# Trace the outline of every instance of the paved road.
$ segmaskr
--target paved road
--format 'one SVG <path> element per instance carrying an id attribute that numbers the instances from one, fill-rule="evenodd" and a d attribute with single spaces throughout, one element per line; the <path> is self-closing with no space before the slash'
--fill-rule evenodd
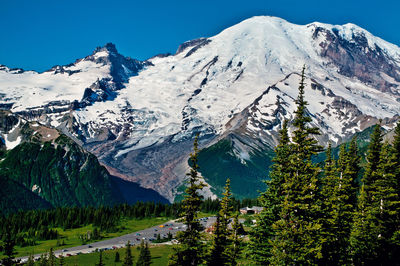
<path id="1" fill-rule="evenodd" d="M 79 246 L 72 247 L 54 251 L 55 256 L 70 256 L 77 255 L 83 253 L 89 253 L 94 252 L 101 249 L 106 250 L 116 248 L 120 248 L 125 247 L 128 241 L 130 241 L 131 245 L 136 245 L 140 244 L 143 239 L 146 243 L 156 239 L 158 234 L 160 234 L 161 238 L 166 238 L 169 232 L 174 236 L 175 236 L 177 232 L 185 230 L 185 225 L 173 220 L 166 223 L 139 231 L 114 238 Z M 210 226 L 216 221 L 216 217 L 208 217 L 200 219 L 201 224 L 206 228 Z M 17 259 L 21 259 L 21 263 L 27 261 L 28 256 L 17 258 Z M 35 254 L 34 257 L 35 259 L 40 258 L 40 254 Z M 172 244 L 170 242 L 163 244 Z"/>

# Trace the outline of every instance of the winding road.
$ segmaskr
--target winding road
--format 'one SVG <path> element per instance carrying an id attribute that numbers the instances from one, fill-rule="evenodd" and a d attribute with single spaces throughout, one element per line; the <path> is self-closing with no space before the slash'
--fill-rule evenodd
<path id="1" fill-rule="evenodd" d="M 113 238 L 89 244 L 67 248 L 54 251 L 55 257 L 64 256 L 69 256 L 78 255 L 84 253 L 88 253 L 95 252 L 99 250 L 104 250 L 115 249 L 125 247 L 129 240 L 132 246 L 140 244 L 142 240 L 149 243 L 157 238 L 158 233 L 162 239 L 168 237 L 168 233 L 171 233 L 174 238 L 177 232 L 185 230 L 185 224 L 172 220 L 163 224 L 128 234 Z M 205 229 L 215 223 L 217 217 L 207 217 L 199 219 L 201 224 Z M 20 262 L 25 262 L 28 260 L 28 256 L 16 258 L 22 261 Z M 39 259 L 42 254 L 34 254 L 34 260 Z M 171 244 L 171 241 L 167 242 L 161 243 L 159 244 Z"/>

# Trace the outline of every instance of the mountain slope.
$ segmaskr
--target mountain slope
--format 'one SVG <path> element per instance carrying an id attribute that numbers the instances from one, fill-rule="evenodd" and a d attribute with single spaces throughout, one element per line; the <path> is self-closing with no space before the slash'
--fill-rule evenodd
<path id="1" fill-rule="evenodd" d="M 124 201 L 118 192 L 117 188 L 112 186 L 107 171 L 99 165 L 95 156 L 90 154 L 84 153 L 76 144 L 70 143 L 66 139 L 61 136 L 52 143 L 48 142 L 44 143 L 24 142 L 8 152 L 7 157 L 0 163 L 0 176 L 4 176 L 14 180 L 35 192 L 55 206 L 90 206 L 113 205 Z"/>
<path id="2" fill-rule="evenodd" d="M 277 133 L 284 118 L 292 119 L 299 78 L 298 71 L 306 64 L 307 86 L 305 96 L 310 105 L 308 109 L 314 125 L 321 128 L 320 142 L 323 146 L 329 141 L 336 145 L 348 140 L 355 132 L 360 132 L 382 119 L 384 127 L 391 128 L 400 114 L 400 48 L 381 39 L 353 24 L 335 25 L 316 23 L 305 25 L 296 25 L 275 17 L 253 17 L 225 30 L 213 37 L 189 41 L 180 46 L 175 55 L 154 57 L 143 62 L 124 57 L 110 44 L 98 49 L 91 55 L 68 66 L 58 67 L 41 74 L 3 68 L 0 72 L 0 105 L 31 120 L 38 120 L 48 125 L 56 126 L 59 130 L 78 141 L 84 148 L 92 152 L 114 175 L 140 183 L 143 187 L 154 189 L 172 201 L 184 178 L 193 136 L 200 131 L 201 147 L 209 147 L 217 143 L 232 143 L 229 151 L 224 151 L 217 160 L 222 160 L 225 154 L 232 154 L 231 163 L 233 169 L 246 168 L 246 160 L 253 154 L 260 154 L 260 158 L 266 158 L 277 142 Z M 218 190 L 219 185 L 211 180 L 223 180 L 222 173 L 213 179 L 206 173 L 204 178 Z M 253 179 L 251 172 L 242 172 L 243 178 Z M 211 164 L 205 164 L 202 171 L 210 173 Z M 259 180 L 263 175 L 260 171 L 255 178 Z M 257 164 L 257 170 L 267 165 L 262 165 Z M 31 95 L 36 102 L 31 101 L 27 95 Z"/>
<path id="3" fill-rule="evenodd" d="M 2 190 L 16 192 L 20 189 L 20 193 L 4 194 L 1 203 L 16 201 L 6 209 L 12 210 L 32 208 L 32 204 L 27 204 L 20 199 L 28 198 L 37 203 L 37 209 L 52 206 L 95 206 L 112 205 L 125 202 L 132 203 L 139 201 L 146 201 L 167 202 L 157 192 L 142 188 L 138 185 L 110 175 L 105 167 L 101 166 L 94 155 L 87 152 L 72 140 L 55 129 L 48 128 L 35 122 L 28 122 L 6 111 L 1 111 L 0 116 L 0 132 L 6 147 L 12 148 L 4 153 L 4 157 L 0 163 L 0 178 L 3 185 Z M 15 139 L 10 143 L 10 139 Z"/>
<path id="4" fill-rule="evenodd" d="M 53 207 L 50 203 L 39 196 L 22 185 L 5 176 L 0 176 L 0 199 L 0 215 L 6 215 L 10 213 L 16 212 L 20 210 L 45 209 Z"/>

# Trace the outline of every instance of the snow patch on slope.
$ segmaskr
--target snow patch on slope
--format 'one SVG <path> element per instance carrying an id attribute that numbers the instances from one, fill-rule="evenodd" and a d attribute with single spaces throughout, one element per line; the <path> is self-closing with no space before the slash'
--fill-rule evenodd
<path id="1" fill-rule="evenodd" d="M 67 73 L 56 73 L 51 71 L 40 73 L 29 71 L 18 74 L 13 74 L 6 71 L 0 71 L 0 103 L 15 103 L 12 107 L 11 111 L 16 112 L 26 110 L 46 104 L 55 101 L 66 101 L 71 102 L 75 100 L 81 100 L 85 89 L 97 80 L 105 77 L 109 77 L 110 65 L 97 64 L 88 60 L 82 60 L 76 64 L 63 69 L 77 72 L 71 75 Z"/>

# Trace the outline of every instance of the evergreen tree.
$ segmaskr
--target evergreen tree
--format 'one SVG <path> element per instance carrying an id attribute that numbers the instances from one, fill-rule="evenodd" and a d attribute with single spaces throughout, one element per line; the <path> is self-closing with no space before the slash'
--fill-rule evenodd
<path id="1" fill-rule="evenodd" d="M 149 245 L 142 240 L 140 245 L 139 250 L 140 250 L 138 259 L 136 263 L 137 266 L 149 266 L 151 263 L 151 255 L 148 246 Z"/>
<path id="2" fill-rule="evenodd" d="M 2 264 L 6 266 L 13 265 L 15 265 L 14 256 L 17 253 L 14 251 L 15 243 L 15 239 L 12 234 L 11 229 L 8 225 L 7 228 L 5 232 L 5 238 L 3 246 L 3 251 L 5 258 L 2 259 Z"/>
<path id="3" fill-rule="evenodd" d="M 226 265 L 228 259 L 226 255 L 226 246 L 227 242 L 226 237 L 223 226 L 222 226 L 220 213 L 218 213 L 214 227 L 212 242 L 210 250 L 211 250 L 209 257 L 207 259 L 207 265 L 212 266 Z"/>
<path id="4" fill-rule="evenodd" d="M 382 152 L 383 138 L 382 133 L 380 125 L 376 124 L 374 128 L 368 149 L 367 160 L 367 164 L 365 168 L 365 173 L 361 183 L 363 183 L 367 198 L 370 197 L 370 190 L 372 189 L 372 185 L 377 178 L 377 171 L 380 160 L 381 150 Z"/>
<path id="5" fill-rule="evenodd" d="M 99 255 L 99 262 L 95 265 L 98 266 L 103 266 L 106 264 L 103 263 L 102 252 L 103 254 L 102 250 L 100 250 Z"/>
<path id="6" fill-rule="evenodd" d="M 115 253 L 115 257 L 114 262 L 120 262 L 120 255 L 118 251 Z"/>
<path id="7" fill-rule="evenodd" d="M 348 264 L 351 258 L 349 251 L 349 240 L 351 231 L 353 224 L 353 219 L 357 206 L 357 194 L 358 186 L 357 181 L 360 169 L 360 160 L 355 136 L 350 143 L 348 150 L 344 154 L 342 151 L 339 155 L 339 162 L 343 162 L 340 168 L 338 179 L 338 183 L 334 194 L 336 195 L 337 207 L 336 211 L 337 215 L 334 221 L 334 227 L 337 228 L 335 233 L 336 237 L 333 241 L 334 245 L 332 245 L 333 250 L 329 251 L 333 256 L 331 262 L 334 263 L 343 265 Z"/>
<path id="8" fill-rule="evenodd" d="M 321 226 L 320 222 L 321 208 L 317 201 L 320 191 L 319 177 L 320 169 L 317 165 L 312 162 L 311 156 L 317 154 L 321 149 L 313 135 L 319 135 L 318 128 L 307 126 L 312 120 L 307 114 L 307 103 L 304 98 L 305 78 L 305 66 L 302 71 L 298 97 L 296 101 L 297 108 L 293 124 L 295 128 L 291 146 L 292 151 L 289 156 L 290 164 L 289 166 L 290 174 L 284 184 L 283 189 L 284 199 L 281 212 L 281 218 L 273 224 L 273 229 L 276 230 L 275 236 L 271 241 L 272 247 L 271 254 L 272 252 L 271 262 L 274 264 L 286 265 L 299 264 L 315 264 L 321 257 L 321 246 L 322 244 L 320 232 Z"/>
<path id="9" fill-rule="evenodd" d="M 66 265 L 64 256 L 61 255 L 59 261 L 59 266 L 62 266 Z"/>
<path id="10" fill-rule="evenodd" d="M 27 261 L 26 265 L 29 266 L 34 266 L 35 263 L 34 260 L 33 254 L 30 254 Z"/>
<path id="11" fill-rule="evenodd" d="M 345 167 L 341 170 L 340 177 L 341 190 L 346 202 L 352 210 L 351 211 L 353 212 L 357 205 L 357 193 L 359 188 L 358 179 L 361 168 L 360 165 L 361 159 L 357 145 L 357 138 L 353 137 L 349 145 L 348 150 L 345 155 Z M 343 156 L 340 156 L 339 158 L 339 159 Z M 346 215 L 345 213 L 342 215 Z M 345 193 L 347 196 L 346 198 Z"/>
<path id="12" fill-rule="evenodd" d="M 397 242 L 396 235 L 400 226 L 400 198 L 396 188 L 397 188 L 396 170 L 397 172 L 396 163 L 397 159 L 393 149 L 387 142 L 383 147 L 377 172 L 378 172 L 377 179 L 373 185 L 374 189 L 371 191 L 372 203 L 372 207 L 376 216 L 379 233 L 377 237 L 378 245 L 378 261 L 385 265 L 392 265 L 397 262 L 400 263 L 400 243 Z"/>
<path id="13" fill-rule="evenodd" d="M 229 178 L 226 180 L 226 184 L 224 188 L 224 192 L 222 194 L 223 196 L 221 200 L 219 213 L 221 218 L 221 220 L 220 220 L 223 230 L 225 230 L 225 235 L 229 235 L 228 228 L 229 220 L 231 217 L 233 209 L 233 206 L 232 202 L 233 200 L 231 191 L 230 186 L 230 180 Z"/>
<path id="14" fill-rule="evenodd" d="M 352 230 L 350 237 L 350 244 L 352 253 L 353 261 L 354 265 L 373 265 L 376 263 L 375 259 L 377 256 L 377 241 L 376 237 L 378 234 L 378 229 L 376 226 L 376 222 L 374 214 L 371 212 L 371 208 L 368 207 L 367 195 L 365 189 L 365 185 L 362 185 L 358 198 L 358 207 L 355 213 L 354 218 L 354 222 Z"/>
<path id="15" fill-rule="evenodd" d="M 131 253 L 131 245 L 129 240 L 128 243 L 126 245 L 126 251 L 124 260 L 123 265 L 124 266 L 132 266 L 133 264 L 133 257 Z"/>
<path id="16" fill-rule="evenodd" d="M 234 217 L 232 225 L 232 232 L 230 237 L 231 241 L 231 246 L 229 250 L 229 256 L 228 265 L 233 265 L 231 266 L 237 265 L 237 262 L 240 257 L 242 240 L 241 240 L 240 236 L 242 232 L 244 232 L 243 226 L 240 223 L 238 218 L 238 214 L 237 213 Z"/>
<path id="17" fill-rule="evenodd" d="M 340 185 L 335 161 L 332 156 L 331 144 L 330 143 L 326 152 L 326 158 L 324 168 L 324 176 L 322 180 L 321 199 L 321 204 L 323 216 L 320 217 L 322 237 L 322 259 L 320 260 L 320 264 L 339 265 L 336 260 L 337 258 L 336 250 L 337 252 L 336 233 L 339 229 L 337 227 L 339 204 L 337 192 Z M 342 156 L 345 154 L 345 146 L 343 145 L 340 152 Z"/>
<path id="18" fill-rule="evenodd" d="M 280 219 L 280 213 L 282 209 L 282 204 L 284 199 L 283 192 L 283 185 L 290 175 L 290 156 L 291 152 L 290 147 L 290 140 L 288 134 L 288 121 L 285 120 L 279 133 L 279 143 L 275 149 L 275 156 L 273 159 L 274 164 L 272 166 L 269 174 L 270 180 L 266 182 L 267 190 L 260 195 L 259 200 L 263 209 L 259 215 L 256 215 L 256 220 L 257 226 L 253 227 L 250 233 L 250 240 L 247 246 L 247 252 L 253 263 L 262 265 L 268 264 L 271 256 L 271 249 L 270 240 L 274 237 L 275 233 L 272 227 L 273 224 Z"/>
<path id="19" fill-rule="evenodd" d="M 353 223 L 353 218 L 356 207 L 357 179 L 358 175 L 360 159 L 355 138 L 353 138 L 347 151 L 346 145 L 342 145 L 340 149 L 339 158 L 336 166 L 332 154 L 330 145 L 327 151 L 327 158 L 325 162 L 324 177 L 322 181 L 321 203 L 323 214 L 321 221 L 322 227 L 322 258 L 318 264 L 341 265 L 345 265 L 350 263 L 349 244 L 349 239 L 351 230 Z"/>
<path id="20" fill-rule="evenodd" d="M 400 123 L 399 121 L 394 131 L 393 150 L 393 156 L 395 163 L 394 167 L 396 168 L 395 173 L 397 182 L 396 185 L 396 192 L 399 197 L 400 197 Z M 400 245 L 400 222 L 399 222 L 392 237 L 392 243 L 397 247 L 394 249 L 394 253 L 398 253 L 400 257 L 400 250 L 399 252 L 398 248 Z M 398 261 L 400 261 L 399 256 L 397 262 Z M 400 215 L 400 212 L 398 212 L 398 215 Z M 400 221 L 400 218 L 398 218 L 398 221 Z"/>
<path id="21" fill-rule="evenodd" d="M 398 180 L 397 189 L 398 194 L 400 194 L 400 122 L 398 122 L 398 123 L 394 130 L 393 150 L 396 166 L 397 169 L 396 174 L 396 179 Z"/>
<path id="22" fill-rule="evenodd" d="M 397 255 L 392 253 L 394 246 L 391 245 L 391 240 L 398 226 L 399 196 L 396 190 L 396 170 L 395 155 L 388 144 L 383 145 L 382 141 L 383 139 L 380 125 L 376 125 L 372 134 L 367 157 L 367 164 L 365 174 L 362 180 L 363 186 L 359 198 L 358 210 L 355 216 L 354 224 L 351 236 L 351 248 L 354 262 L 357 264 L 370 265 L 379 265 L 385 262 L 390 262 L 393 257 Z"/>
<path id="23" fill-rule="evenodd" d="M 227 179 L 223 194 L 223 197 L 220 204 L 220 210 L 217 216 L 217 220 L 215 224 L 215 228 L 211 246 L 211 253 L 208 259 L 207 265 L 227 265 L 230 258 L 230 231 L 228 227 L 231 216 L 233 210 L 232 201 L 232 194 L 230 190 L 230 179 Z"/>
<path id="24" fill-rule="evenodd" d="M 193 266 L 202 263 L 204 258 L 204 246 L 201 235 L 202 227 L 200 223 L 197 219 L 198 212 L 200 211 L 200 206 L 203 198 L 200 194 L 201 189 L 206 185 L 199 180 L 198 171 L 199 167 L 197 163 L 198 145 L 198 136 L 196 136 L 194 142 L 194 152 L 190 154 L 191 168 L 189 173 L 186 174 L 189 176 L 189 185 L 185 191 L 186 194 L 182 202 L 183 214 L 183 222 L 186 226 L 186 230 L 177 233 L 176 238 L 179 242 L 179 245 L 174 247 L 174 251 L 169 258 L 169 265 L 176 265 Z"/>
<path id="25" fill-rule="evenodd" d="M 377 261 L 378 255 L 378 238 L 379 232 L 377 214 L 380 212 L 375 208 L 380 206 L 372 199 L 373 190 L 375 189 L 375 182 L 379 179 L 378 175 L 379 175 L 378 169 L 381 156 L 383 143 L 382 142 L 383 139 L 380 125 L 375 125 L 374 129 L 371 135 L 371 140 L 368 147 L 367 162 L 364 175 L 362 179 L 362 188 L 358 197 L 358 206 L 357 211 L 354 216 L 354 222 L 350 238 L 350 243 L 354 264 L 362 264 L 371 265 L 375 263 L 380 263 Z"/>
<path id="26" fill-rule="evenodd" d="M 39 259 L 39 265 L 42 266 L 47 266 L 48 264 L 47 256 L 44 254 L 42 254 Z"/>
<path id="27" fill-rule="evenodd" d="M 56 264 L 56 258 L 53 251 L 53 248 L 50 248 L 48 256 L 48 265 L 51 266 L 55 266 Z"/>

